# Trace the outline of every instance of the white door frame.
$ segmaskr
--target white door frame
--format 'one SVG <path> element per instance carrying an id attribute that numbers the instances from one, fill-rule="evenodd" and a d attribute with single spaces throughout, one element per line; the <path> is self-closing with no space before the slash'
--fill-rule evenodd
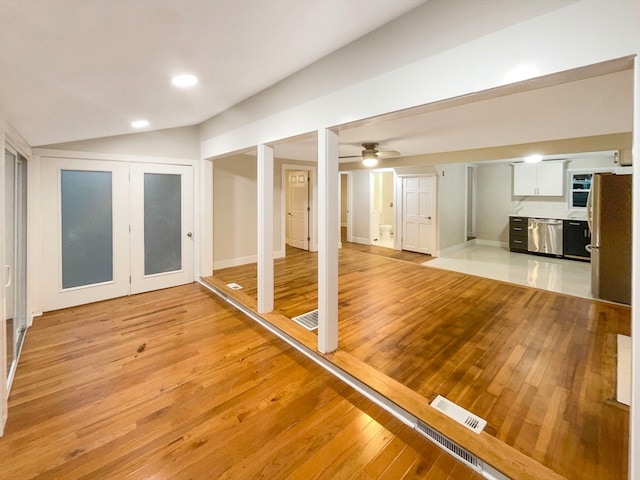
<path id="1" fill-rule="evenodd" d="M 309 206 L 310 178 L 308 171 L 304 170 L 286 170 L 286 206 L 287 212 L 285 228 L 287 232 L 285 240 L 286 244 L 305 250 L 309 250 L 310 239 L 309 230 L 310 204 Z M 291 225 L 296 223 L 293 212 L 298 212 L 302 211 L 303 226 L 302 233 L 302 238 L 296 238 L 297 228 Z M 298 189 L 303 189 L 305 194 L 302 209 L 298 202 L 295 205 L 292 201 L 292 195 Z M 292 185 L 291 179 L 296 176 L 295 189 Z M 298 180 L 303 176 L 303 181 L 301 184 Z"/>
<path id="2" fill-rule="evenodd" d="M 394 248 L 399 245 L 398 249 L 402 250 L 404 242 L 404 227 L 403 223 L 404 215 L 404 200 L 403 181 L 405 178 L 428 177 L 434 177 L 435 181 L 434 194 L 434 211 L 436 212 L 432 235 L 433 251 L 430 255 L 435 256 L 438 251 L 438 246 L 439 216 L 437 212 L 438 207 L 437 202 L 437 193 L 438 177 L 434 174 L 406 174 L 402 175 L 396 175 L 396 193 L 395 198 L 396 202 L 395 219 L 395 224 L 394 228 L 401 228 L 396 232 L 402 232 L 402 235 L 396 235 L 394 239 Z"/>
<path id="3" fill-rule="evenodd" d="M 398 206 L 402 204 L 397 202 L 398 185 L 397 182 L 399 177 L 394 168 L 381 168 L 370 170 L 369 175 L 369 199 L 368 203 L 369 219 L 369 245 L 375 245 L 371 225 L 373 213 L 374 191 L 374 173 L 392 172 L 394 176 L 393 187 L 394 191 L 393 194 L 394 202 L 393 213 L 394 217 L 392 223 L 394 232 L 398 232 L 397 225 L 398 212 L 403 210 L 398 210 Z M 402 250 L 402 244 L 398 240 L 402 235 L 394 235 L 393 242 L 393 250 Z M 400 191 L 402 185 L 400 182 Z"/>
<path id="4" fill-rule="evenodd" d="M 275 255 L 277 259 L 286 256 L 286 232 L 287 212 L 286 205 L 288 185 L 287 184 L 287 170 L 308 171 L 310 180 L 309 191 L 309 206 L 310 210 L 309 221 L 309 235 L 310 239 L 309 246 L 309 251 L 314 252 L 318 250 L 317 226 L 318 222 L 317 211 L 317 169 L 315 166 L 291 164 L 282 164 L 281 169 L 281 183 L 280 187 L 281 193 L 280 209 L 281 217 L 281 229 L 279 250 Z"/>
<path id="5" fill-rule="evenodd" d="M 345 200 L 347 204 L 346 227 L 347 231 L 346 240 L 348 242 L 353 242 L 353 179 L 352 172 L 346 171 L 342 172 L 339 172 L 340 177 L 340 188 L 342 184 L 342 177 L 346 177 L 346 199 L 340 195 L 339 202 L 339 210 L 341 213 L 342 203 Z M 342 242 L 340 237 L 339 248 L 342 248 Z M 340 232 L 342 226 L 340 224 Z"/>
<path id="6" fill-rule="evenodd" d="M 88 169 L 92 161 L 105 161 L 130 163 L 142 163 L 164 165 L 184 165 L 193 167 L 193 186 L 194 212 L 193 239 L 194 244 L 193 261 L 193 270 L 196 277 L 202 275 L 200 268 L 200 261 L 202 244 L 201 237 L 203 219 L 201 212 L 203 208 L 200 204 L 201 175 L 200 168 L 201 164 L 200 160 L 183 159 L 164 157 L 150 157 L 131 155 L 94 153 L 47 149 L 33 149 L 33 156 L 37 158 L 40 168 L 48 161 L 59 159 L 65 159 L 85 161 Z M 34 223 L 40 225 L 43 220 L 40 205 L 43 200 L 41 192 L 38 188 L 28 200 L 39 207 L 32 210 Z M 42 299 L 43 293 L 39 284 L 34 290 L 36 297 L 31 300 L 42 310 Z M 40 245 L 48 240 L 42 237 L 42 233 L 38 228 L 35 240 Z M 33 185 L 30 179 L 29 185 Z M 38 252 L 38 259 L 41 253 Z M 37 173 L 39 178 L 39 168 Z"/>

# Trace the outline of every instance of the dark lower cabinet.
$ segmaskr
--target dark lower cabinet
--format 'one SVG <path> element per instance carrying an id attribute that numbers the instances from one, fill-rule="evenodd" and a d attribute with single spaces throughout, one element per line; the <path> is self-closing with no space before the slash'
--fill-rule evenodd
<path id="1" fill-rule="evenodd" d="M 528 217 L 514 216 L 510 216 L 509 227 L 509 250 L 515 252 L 528 252 Z"/>
<path id="2" fill-rule="evenodd" d="M 574 259 L 589 261 L 590 259 L 590 252 L 588 252 L 586 248 L 591 242 L 591 236 L 587 221 L 579 220 L 563 220 L 563 256 Z"/>

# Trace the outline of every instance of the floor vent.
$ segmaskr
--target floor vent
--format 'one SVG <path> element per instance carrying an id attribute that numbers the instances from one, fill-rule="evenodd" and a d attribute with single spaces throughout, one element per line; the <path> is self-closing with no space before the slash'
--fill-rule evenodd
<path id="1" fill-rule="evenodd" d="M 318 328 L 318 309 L 306 313 L 292 318 L 293 322 L 294 321 L 310 331 L 312 331 Z"/>
<path id="2" fill-rule="evenodd" d="M 239 290 L 243 288 L 243 287 L 236 283 L 230 283 L 226 284 L 227 287 L 233 290 Z"/>
<path id="3" fill-rule="evenodd" d="M 450 440 L 419 420 L 417 420 L 416 429 L 430 440 L 443 448 L 452 455 L 479 473 L 483 473 L 483 463 L 479 458 Z"/>
<path id="4" fill-rule="evenodd" d="M 433 407 L 459 423 L 465 426 L 476 433 L 482 432 L 487 422 L 479 417 L 471 413 L 443 397 L 439 395 L 429 404 Z"/>

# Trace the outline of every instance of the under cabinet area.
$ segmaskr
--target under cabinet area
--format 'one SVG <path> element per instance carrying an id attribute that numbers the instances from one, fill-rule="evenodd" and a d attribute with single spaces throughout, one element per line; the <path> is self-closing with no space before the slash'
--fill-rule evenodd
<path id="1" fill-rule="evenodd" d="M 591 236 L 587 221 L 581 220 L 563 220 L 563 256 L 569 258 L 587 261 L 590 259 L 590 253 L 587 248 L 591 241 Z"/>
<path id="2" fill-rule="evenodd" d="M 513 164 L 513 196 L 564 196 L 564 161 L 544 161 L 539 163 L 517 163 Z"/>
<path id="3" fill-rule="evenodd" d="M 528 252 L 528 237 L 527 239 L 528 231 L 528 217 L 512 216 L 509 219 L 509 250 L 515 252 Z"/>
<path id="4" fill-rule="evenodd" d="M 532 218 L 524 216 L 509 216 L 509 248 L 511 252 L 561 257 L 571 260 L 590 261 L 590 253 L 587 249 L 591 242 L 591 234 L 587 220 Z M 551 254 L 545 250 L 536 250 L 535 228 L 528 224 L 537 222 L 556 222 L 559 228 L 557 238 L 553 243 L 562 246 Z M 533 239 L 529 235 L 533 233 Z"/>

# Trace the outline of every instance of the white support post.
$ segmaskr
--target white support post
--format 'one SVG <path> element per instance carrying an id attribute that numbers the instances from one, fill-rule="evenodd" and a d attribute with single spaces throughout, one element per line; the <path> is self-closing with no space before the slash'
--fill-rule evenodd
<path id="1" fill-rule="evenodd" d="M 340 237 L 339 222 L 339 182 L 338 159 L 338 134 L 328 129 L 320 129 L 318 133 L 318 279 L 318 350 L 322 353 L 329 353 L 335 351 L 338 346 L 338 246 Z"/>
<path id="2" fill-rule="evenodd" d="M 274 156 L 273 149 L 261 143 L 257 148 L 257 174 L 258 244 L 257 248 L 258 264 L 257 274 L 258 278 L 258 313 L 267 313 L 272 311 L 274 307 L 274 232 L 273 228 L 274 220 Z"/>

